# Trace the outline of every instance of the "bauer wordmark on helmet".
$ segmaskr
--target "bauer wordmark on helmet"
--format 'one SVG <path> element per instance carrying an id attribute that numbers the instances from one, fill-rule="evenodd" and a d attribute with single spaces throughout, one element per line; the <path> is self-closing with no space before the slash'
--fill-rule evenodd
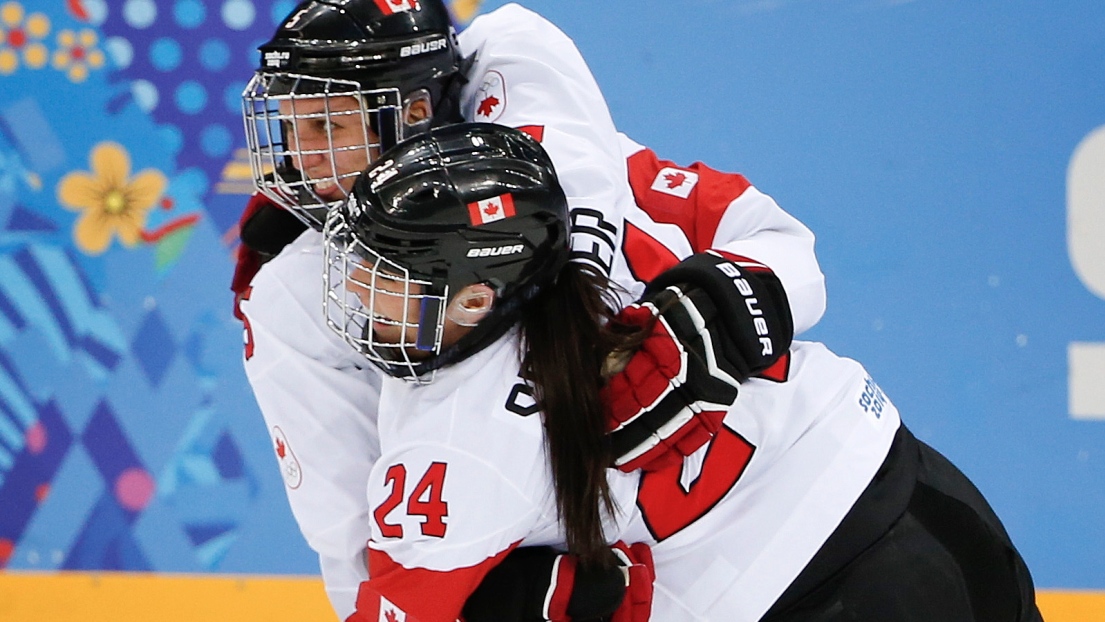
<path id="1" fill-rule="evenodd" d="M 520 305 L 553 281 L 570 256 L 567 202 L 549 158 L 540 145 L 521 131 L 489 124 L 465 123 L 438 128 L 403 142 L 383 154 L 356 182 L 349 200 L 330 214 L 324 231 L 327 269 L 327 316 L 329 325 L 390 375 L 428 381 L 427 373 L 477 352 L 503 334 L 515 322 Z M 495 300 L 492 309 L 454 344 L 441 342 L 451 299 L 474 283 L 484 285 Z M 398 311 L 385 309 L 389 298 L 402 300 L 392 304 Z"/>

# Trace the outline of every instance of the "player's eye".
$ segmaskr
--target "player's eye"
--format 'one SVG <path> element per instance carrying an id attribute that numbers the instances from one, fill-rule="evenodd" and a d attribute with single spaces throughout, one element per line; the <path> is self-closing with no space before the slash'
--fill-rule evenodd
<path id="1" fill-rule="evenodd" d="M 327 118 L 320 120 L 319 129 L 322 132 L 332 134 L 336 134 L 342 131 L 346 128 L 346 124 L 343 119 L 332 116 Z"/>

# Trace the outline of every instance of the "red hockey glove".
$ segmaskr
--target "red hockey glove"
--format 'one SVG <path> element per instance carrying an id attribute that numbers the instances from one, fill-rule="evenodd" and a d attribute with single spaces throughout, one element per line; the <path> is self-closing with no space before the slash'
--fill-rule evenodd
<path id="1" fill-rule="evenodd" d="M 650 548 L 643 544 L 626 545 L 619 542 L 613 548 L 621 565 L 606 569 L 587 569 L 578 567 L 574 556 L 556 551 L 550 547 L 524 547 L 516 549 L 486 575 L 477 589 L 466 601 L 462 615 L 464 622 L 560 622 L 608 619 L 612 622 L 646 622 L 651 608 L 654 573 Z"/>
<path id="2" fill-rule="evenodd" d="M 651 550 L 648 546 L 642 543 L 628 545 L 619 541 L 613 548 L 623 565 L 622 569 L 626 578 L 626 592 L 621 604 L 611 617 L 610 622 L 647 622 L 651 614 L 655 576 L 655 570 Z"/>
<path id="3" fill-rule="evenodd" d="M 720 427 L 726 413 L 736 399 L 740 382 L 768 370 L 785 356 L 794 334 L 788 301 L 779 279 L 765 266 L 745 258 L 714 251 L 693 255 L 650 282 L 642 299 L 619 313 L 618 321 L 649 328 L 649 335 L 620 372 L 611 376 L 603 390 L 609 435 L 616 466 L 623 471 L 660 469 L 682 459 L 708 442 Z"/>
<path id="4" fill-rule="evenodd" d="M 240 299 L 263 264 L 276 255 L 289 243 L 301 234 L 307 227 L 301 221 L 260 193 L 256 193 L 250 198 L 239 221 L 239 235 L 241 242 L 237 250 L 236 263 L 231 285 L 231 289 L 235 295 L 234 314 L 239 320 L 243 319 L 239 309 Z"/>

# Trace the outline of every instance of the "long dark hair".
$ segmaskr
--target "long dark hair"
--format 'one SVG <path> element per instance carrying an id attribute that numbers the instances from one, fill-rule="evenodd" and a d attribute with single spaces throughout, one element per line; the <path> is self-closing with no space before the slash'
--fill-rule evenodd
<path id="1" fill-rule="evenodd" d="M 585 264 L 569 262 L 560 272 L 555 283 L 547 287 L 524 306 L 520 321 L 523 339 L 522 369 L 535 388 L 535 399 L 543 413 L 547 444 L 560 520 L 565 530 L 568 548 L 584 565 L 601 567 L 613 564 L 614 558 L 605 541 L 602 526 L 603 512 L 613 517 L 617 510 L 606 476 L 612 459 L 605 435 L 605 419 L 600 394 L 604 361 L 611 352 L 632 349 L 639 333 L 614 321 L 614 310 L 617 306 L 613 285 L 607 278 Z"/>

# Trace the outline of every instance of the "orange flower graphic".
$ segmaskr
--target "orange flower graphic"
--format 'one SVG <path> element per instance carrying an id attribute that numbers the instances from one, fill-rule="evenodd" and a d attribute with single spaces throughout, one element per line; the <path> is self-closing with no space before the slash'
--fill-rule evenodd
<path id="1" fill-rule="evenodd" d="M 17 2 L 8 2 L 0 6 L 0 75 L 10 75 L 18 69 L 21 57 L 24 64 L 30 69 L 38 69 L 45 66 L 49 55 L 46 46 L 41 42 L 50 32 L 50 21 L 44 14 L 35 12 L 27 16 L 22 5 Z"/>
<path id="2" fill-rule="evenodd" d="M 106 251 L 115 235 L 125 247 L 133 247 L 143 241 L 142 234 L 151 209 L 157 202 L 168 184 L 165 175 L 155 169 L 145 169 L 130 178 L 130 157 L 124 148 L 112 142 L 101 142 L 92 150 L 90 157 L 91 172 L 77 171 L 69 173 L 57 185 L 57 196 L 60 203 L 69 210 L 82 212 L 74 227 L 74 239 L 78 247 L 88 254 L 97 255 Z"/>

